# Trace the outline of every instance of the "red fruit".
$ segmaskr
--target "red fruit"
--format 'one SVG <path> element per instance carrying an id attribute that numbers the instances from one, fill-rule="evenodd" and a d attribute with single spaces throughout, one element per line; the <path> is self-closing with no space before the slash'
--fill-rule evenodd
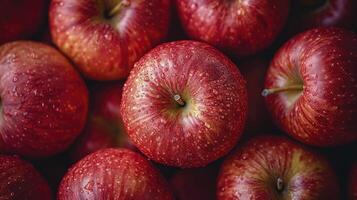
<path id="1" fill-rule="evenodd" d="M 70 153 L 72 159 L 75 161 L 79 160 L 88 154 L 97 151 L 97 150 L 112 147 L 126 147 L 135 150 L 135 148 L 128 138 L 125 132 L 120 114 L 120 104 L 121 102 L 123 83 L 111 83 L 109 84 L 105 84 L 99 85 L 92 90 L 92 99 L 90 112 L 90 116 L 82 134 L 75 143 Z"/>
<path id="2" fill-rule="evenodd" d="M 27 199 L 46 200 L 52 200 L 50 188 L 47 183 L 32 165 L 22 160 L 16 156 L 10 156 L 0 155 L 0 199 L 5 200 L 23 200 Z"/>
<path id="3" fill-rule="evenodd" d="M 336 177 L 329 164 L 325 159 L 314 153 L 302 146 L 287 139 L 275 136 L 264 136 L 252 139 L 247 143 L 240 147 L 240 149 L 229 158 L 222 166 L 218 179 L 217 195 L 219 200 L 235 200 L 248 199 L 252 200 L 273 199 L 315 200 L 327 199 L 332 200 L 338 199 L 338 185 Z"/>
<path id="4" fill-rule="evenodd" d="M 143 200 L 160 200 L 173 199 L 166 182 L 156 169 L 143 157 L 141 155 L 125 149 L 103 149 L 105 150 L 100 150 L 87 156 L 74 165 L 68 172 L 63 179 L 60 185 L 58 195 L 58 200 L 88 199 L 105 200 L 109 199 L 114 200 L 134 200 L 138 199 Z"/>
<path id="5" fill-rule="evenodd" d="M 262 93 L 266 96 L 266 102 L 276 123 L 286 132 L 295 138 L 307 144 L 319 146 L 326 146 L 339 145 L 357 140 L 357 128 L 356 124 L 357 114 L 357 36 L 351 32 L 342 29 L 334 28 L 318 28 L 303 33 L 295 37 L 285 44 L 276 54 L 270 66 L 266 79 L 265 87 L 269 88 Z"/>
<path id="6" fill-rule="evenodd" d="M 81 72 L 86 76 L 92 79 L 101 80 L 109 80 L 122 79 L 127 77 L 133 65 L 139 58 L 165 38 L 168 30 L 169 20 L 169 0 L 125 0 L 119 1 L 89 0 L 53 0 L 50 9 L 50 27 L 53 41 L 78 67 Z"/>
<path id="7" fill-rule="evenodd" d="M 67 59 L 52 47 L 39 43 L 22 41 L 24 42 L 14 42 L 3 45 L 0 49 L 0 69 L 1 111 L 0 136 L 9 151 L 17 153 L 25 156 L 38 157 L 49 156 L 65 150 L 73 141 L 81 131 L 84 125 L 86 119 L 88 102 L 88 93 L 84 82 Z"/>
<path id="8" fill-rule="evenodd" d="M 204 166 L 228 153 L 234 146 L 242 133 L 247 113 L 247 93 L 244 79 L 235 65 L 221 53 L 212 47 L 203 43 L 190 41 L 182 41 L 163 44 L 147 54 L 136 63 L 125 85 L 122 99 L 121 112 L 128 135 L 137 148 L 151 159 L 163 164 L 180 167 L 193 167 Z"/>
<path id="9" fill-rule="evenodd" d="M 285 23 L 287 19 L 289 11 L 289 0 L 253 0 L 247 1 L 207 0 L 176 0 L 177 7 L 181 22 L 187 33 L 191 38 L 204 41 L 226 51 L 226 52 L 240 56 L 252 55 L 268 47 L 275 39 Z"/>
<path id="10" fill-rule="evenodd" d="M 357 163 L 355 163 L 351 169 L 351 172 L 349 178 L 350 182 L 349 183 L 349 195 L 351 196 L 349 196 L 351 200 L 357 200 Z"/>
<path id="11" fill-rule="evenodd" d="M 0 13 L 0 45 L 7 42 L 22 39 L 26 39 L 32 36 L 39 31 L 40 27 L 44 22 L 45 13 L 46 7 L 46 0 L 1 0 L 0 3 L 1 12 Z"/>
<path id="12" fill-rule="evenodd" d="M 357 19 L 357 2 L 354 0 L 293 0 L 292 19 L 288 26 L 290 30 L 294 33 L 304 31 L 311 28 L 323 26 L 336 26 L 351 29 L 357 28 L 356 17 Z"/>
<path id="13" fill-rule="evenodd" d="M 177 200 L 215 200 L 216 194 L 215 195 L 216 185 L 216 180 L 218 173 L 218 166 L 208 166 L 204 168 L 192 169 L 187 169 L 181 170 L 176 173 L 172 176 L 170 180 L 170 184 Z"/>

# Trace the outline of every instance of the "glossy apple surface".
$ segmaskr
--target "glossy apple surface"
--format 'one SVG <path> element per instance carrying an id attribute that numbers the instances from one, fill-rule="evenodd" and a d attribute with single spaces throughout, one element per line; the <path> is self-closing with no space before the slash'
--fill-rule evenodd
<path id="1" fill-rule="evenodd" d="M 268 47 L 275 39 L 285 23 L 287 19 L 289 11 L 289 0 L 252 0 L 248 1 L 208 0 L 176 0 L 179 15 L 183 26 L 190 37 L 194 39 L 204 41 L 229 53 L 240 56 L 252 55 Z"/>
<path id="2" fill-rule="evenodd" d="M 224 155 L 235 145 L 242 133 L 247 114 L 247 94 L 245 81 L 237 68 L 228 58 L 212 47 L 203 43 L 191 41 L 180 41 L 163 44 L 148 53 L 136 63 L 125 85 L 122 99 L 121 112 L 126 130 L 129 137 L 138 149 L 151 159 L 165 165 L 180 167 L 193 167 L 204 166 Z"/>
<path id="3" fill-rule="evenodd" d="M 282 130 L 297 139 L 307 144 L 319 146 L 328 146 L 339 145 L 351 142 L 357 140 L 357 128 L 356 124 L 357 112 L 357 35 L 351 32 L 337 28 L 317 28 L 300 34 L 289 41 L 277 52 L 271 64 L 267 74 L 265 86 L 266 90 L 263 92 L 266 97 L 266 102 L 274 120 Z"/>
<path id="4" fill-rule="evenodd" d="M 22 160 L 16 156 L 10 156 L 0 155 L 0 199 L 9 200 L 31 199 L 42 200 L 51 200 L 52 198 L 50 189 L 47 183 L 35 168 L 30 164 Z"/>
<path id="5" fill-rule="evenodd" d="M 35 157 L 41 157 L 53 155 L 64 150 L 71 144 L 81 131 L 87 118 L 88 94 L 87 89 L 82 79 L 67 59 L 55 49 L 49 46 L 40 43 L 21 41 L 23 42 L 16 42 L 8 43 L 0 47 L 0 82 L 1 112 L 0 135 L 6 148 L 11 152 L 26 156 Z"/>
<path id="6" fill-rule="evenodd" d="M 50 27 L 53 41 L 77 66 L 84 75 L 92 79 L 101 80 L 113 80 L 126 78 L 134 63 L 142 56 L 165 38 L 168 30 L 169 20 L 169 0 L 117 0 L 113 1 L 103 0 L 53 0 L 50 9 Z"/>
<path id="7" fill-rule="evenodd" d="M 105 200 L 109 199 L 118 200 L 134 200 L 138 199 L 143 200 L 172 200 L 173 198 L 167 183 L 159 173 L 150 163 L 150 162 L 140 155 L 129 150 L 123 149 L 103 149 L 91 154 L 87 156 L 71 167 L 63 179 L 60 185 L 58 195 L 58 200 L 88 199 Z"/>
<path id="8" fill-rule="evenodd" d="M 354 0 L 297 0 L 292 3 L 292 18 L 288 25 L 291 30 L 291 34 L 304 31 L 308 29 L 322 26 L 326 27 L 331 26 L 336 26 L 354 30 L 357 28 L 357 11 L 357 2 Z"/>
<path id="9" fill-rule="evenodd" d="M 300 145 L 282 137 L 274 136 L 262 136 L 251 139 L 243 145 L 225 161 L 221 168 L 218 179 L 217 194 L 218 200 L 240 200 L 244 199 L 257 200 L 265 199 L 300 200 L 318 200 L 322 199 L 337 200 L 338 196 L 339 187 L 334 173 L 328 162 L 324 158 Z"/>
<path id="10" fill-rule="evenodd" d="M 0 7 L 1 10 L 0 15 L 0 45 L 12 41 L 22 39 L 27 39 L 35 34 L 39 32 L 40 26 L 46 21 L 44 20 L 45 14 L 46 4 L 46 0 L 0 0 Z"/>

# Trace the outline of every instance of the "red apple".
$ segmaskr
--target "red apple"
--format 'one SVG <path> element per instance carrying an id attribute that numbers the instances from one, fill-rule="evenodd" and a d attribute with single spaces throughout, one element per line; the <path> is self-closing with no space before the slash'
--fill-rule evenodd
<path id="1" fill-rule="evenodd" d="M 60 185 L 58 195 L 58 200 L 90 199 L 103 200 L 112 199 L 119 200 L 134 200 L 138 199 L 143 200 L 169 200 L 173 199 L 172 195 L 167 184 L 164 179 L 154 167 L 143 157 L 139 154 L 125 149 L 104 149 L 91 154 L 82 159 L 71 168 L 69 170 L 63 179 Z"/>
<path id="2" fill-rule="evenodd" d="M 162 164 L 179 167 L 195 167 L 204 166 L 228 153 L 234 146 L 242 133 L 247 113 L 247 94 L 245 81 L 236 66 L 224 55 L 212 47 L 203 43 L 191 41 L 181 41 L 163 44 L 148 53 L 136 63 L 124 87 L 121 108 L 121 112 L 128 136 L 138 149 L 151 159 Z"/>
<path id="3" fill-rule="evenodd" d="M 293 7 L 292 12 L 291 22 L 289 22 L 288 28 L 291 34 L 298 32 L 304 31 L 311 28 L 323 26 L 337 26 L 346 28 L 354 30 L 353 29 L 357 28 L 357 1 L 355 0 L 296 0 L 292 2 Z"/>
<path id="4" fill-rule="evenodd" d="M 50 189 L 47 183 L 33 166 L 27 162 L 23 161 L 19 157 L 15 156 L 10 156 L 0 155 L 0 199 L 5 200 L 23 200 L 27 199 L 46 200 L 52 200 L 52 195 Z"/>
<path id="5" fill-rule="evenodd" d="M 170 182 L 171 187 L 175 196 L 177 200 L 215 200 L 216 198 L 215 192 L 216 184 L 216 180 L 218 173 L 219 168 L 218 165 L 211 165 L 204 168 L 190 169 L 184 169 L 177 172 L 171 177 Z"/>
<path id="6" fill-rule="evenodd" d="M 217 196 L 219 200 L 235 200 L 248 199 L 252 200 L 273 199 L 277 199 L 286 200 L 290 199 L 299 200 L 319 200 L 326 199 L 333 200 L 338 199 L 339 187 L 334 173 L 328 162 L 324 158 L 300 145 L 282 137 L 274 136 L 262 136 L 250 140 L 239 148 L 234 154 L 225 161 L 221 168 L 218 179 Z"/>
<path id="7" fill-rule="evenodd" d="M 219 48 L 224 50 L 228 53 L 240 56 L 252 55 L 268 47 L 275 39 L 285 23 L 287 19 L 289 11 L 289 0 L 258 0 L 242 1 L 238 0 L 234 1 L 220 0 L 176 0 L 179 15 L 186 32 L 191 38 L 204 41 Z"/>
<path id="8" fill-rule="evenodd" d="M 86 86 L 81 78 L 67 59 L 55 49 L 49 46 L 40 43 L 21 41 L 23 42 L 16 42 L 8 43 L 0 47 L 0 82 L 1 112 L 0 135 L 6 148 L 10 151 L 24 156 L 37 157 L 49 156 L 65 150 L 74 140 L 81 131 L 85 123 L 87 113 L 88 99 L 88 94 Z"/>
<path id="9" fill-rule="evenodd" d="M 249 133 L 250 135 L 255 134 L 259 134 L 263 132 L 269 132 L 269 130 L 275 129 L 272 121 L 270 118 L 269 113 L 264 102 L 264 98 L 261 94 L 261 92 L 264 88 L 265 75 L 269 66 L 268 60 L 262 57 L 254 57 L 245 60 L 239 64 L 240 69 L 247 82 L 248 100 L 248 105 L 249 105 L 247 122 L 245 128 L 245 132 Z"/>
<path id="10" fill-rule="evenodd" d="M 357 200 L 357 162 L 356 162 L 351 169 L 350 175 L 349 178 L 350 182 L 349 183 L 349 196 L 351 200 Z"/>
<path id="11" fill-rule="evenodd" d="M 286 132 L 295 138 L 307 144 L 319 146 L 328 146 L 339 145 L 357 140 L 357 128 L 356 124 L 357 112 L 357 35 L 351 32 L 337 28 L 317 28 L 300 34 L 289 41 L 277 52 L 271 64 L 267 74 L 265 86 L 267 89 L 263 91 L 263 95 L 266 96 L 266 102 L 275 122 Z"/>
<path id="12" fill-rule="evenodd" d="M 70 152 L 71 157 L 73 161 L 78 161 L 86 155 L 101 149 L 112 147 L 125 147 L 133 150 L 137 150 L 135 148 L 126 135 L 122 120 L 120 114 L 120 104 L 121 102 L 123 83 L 109 83 L 107 84 L 96 85 L 91 91 L 91 102 L 90 115 L 84 131 L 76 141 Z"/>
<path id="13" fill-rule="evenodd" d="M 170 0 L 125 0 L 117 1 L 95 0 L 53 0 L 50 9 L 50 27 L 53 41 L 78 67 L 81 72 L 86 76 L 92 79 L 101 80 L 109 80 L 122 79 L 127 77 L 132 66 L 139 58 L 165 38 L 168 30 L 169 18 L 169 4 Z"/>
<path id="14" fill-rule="evenodd" d="M 0 7 L 1 10 L 0 15 L 0 45 L 4 43 L 16 40 L 22 39 L 26 39 L 32 36 L 39 31 L 40 27 L 46 21 L 44 20 L 46 9 L 46 0 L 0 0 Z"/>

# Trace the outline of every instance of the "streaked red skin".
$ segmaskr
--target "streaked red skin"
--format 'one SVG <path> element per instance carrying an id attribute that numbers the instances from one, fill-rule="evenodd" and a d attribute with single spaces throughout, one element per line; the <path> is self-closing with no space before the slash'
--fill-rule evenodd
<path id="1" fill-rule="evenodd" d="M 50 9 L 50 27 L 53 41 L 78 67 L 81 72 L 89 78 L 97 80 L 110 80 L 123 79 L 127 77 L 134 63 L 149 50 L 165 39 L 168 30 L 169 22 L 169 0 L 124 0 L 131 5 L 124 8 L 110 19 L 107 20 L 104 15 L 104 8 L 102 8 L 95 2 L 108 3 L 108 9 L 114 9 L 115 5 L 109 6 L 109 0 L 53 0 Z"/>
<path id="2" fill-rule="evenodd" d="M 37 33 L 41 27 L 41 25 L 45 22 L 44 18 L 46 10 L 46 0 L 30 0 L 32 1 L 24 0 L 1 0 L 0 3 L 1 12 L 0 13 L 0 45 L 11 41 L 23 39 L 27 39 Z"/>
<path id="3" fill-rule="evenodd" d="M 52 196 L 51 191 L 47 183 L 35 168 L 29 163 L 22 160 L 16 156 L 10 156 L 0 155 L 0 199 L 8 200 L 23 200 L 27 199 L 46 200 L 51 200 Z"/>
<path id="4" fill-rule="evenodd" d="M 81 131 L 84 126 L 87 117 L 88 97 L 88 91 L 82 79 L 66 58 L 55 49 L 49 46 L 40 43 L 25 41 L 6 43 L 0 49 L 0 85 L 1 105 L 2 111 L 0 125 L 0 135 L 7 148 L 11 152 L 30 157 L 40 157 L 51 156 L 64 150 L 71 144 Z"/>
<path id="5" fill-rule="evenodd" d="M 271 199 L 280 199 L 309 200 L 326 199 L 337 200 L 339 196 L 339 188 L 335 174 L 329 164 L 324 158 L 300 145 L 282 137 L 274 136 L 261 136 L 252 139 L 242 146 L 225 161 L 222 165 L 218 179 L 217 192 L 217 196 L 219 200 L 242 200 L 248 199 L 252 200 Z M 282 178 L 284 187 L 282 192 L 278 193 L 276 189 L 276 181 L 278 177 Z"/>
<path id="6" fill-rule="evenodd" d="M 112 147 L 124 147 L 135 151 L 136 149 L 131 142 L 125 133 L 122 120 L 120 114 L 120 107 L 122 94 L 123 84 L 115 82 L 117 83 L 111 83 L 98 85 L 91 90 L 91 101 L 90 116 L 83 132 L 72 147 L 70 154 L 73 161 L 77 161 L 87 155 L 100 149 Z"/>
<path id="7" fill-rule="evenodd" d="M 314 9 L 309 12 L 302 12 L 300 8 L 304 6 L 298 1 L 293 1 L 292 17 L 291 22 L 288 23 L 290 28 L 291 34 L 322 26 L 325 27 L 334 26 L 341 27 L 353 30 L 357 28 L 357 21 L 356 23 L 357 15 L 357 2 L 354 0 L 324 0 L 328 3 Z"/>
<path id="8" fill-rule="evenodd" d="M 177 172 L 171 177 L 169 182 L 175 196 L 177 200 L 214 200 L 216 199 L 215 195 L 216 181 L 219 169 L 218 165 L 211 165 L 204 168 L 190 169 L 184 169 Z"/>
<path id="9" fill-rule="evenodd" d="M 129 137 L 138 149 L 151 159 L 162 164 L 184 168 L 204 166 L 228 153 L 233 147 L 241 136 L 247 116 L 247 93 L 245 81 L 236 66 L 226 57 L 214 48 L 206 44 L 192 41 L 180 41 L 163 44 L 152 50 L 136 63 L 125 85 L 122 99 L 121 112 L 126 130 Z M 183 100 L 188 104 L 183 108 L 179 108 L 173 98 L 176 94 L 181 95 Z"/>
<path id="10" fill-rule="evenodd" d="M 349 178 L 349 196 L 350 200 L 357 200 L 357 162 L 355 162 L 351 169 L 351 170 Z"/>
<path id="11" fill-rule="evenodd" d="M 264 58 L 260 57 L 252 57 L 254 58 L 249 58 L 240 63 L 239 64 L 239 68 L 242 74 L 247 82 L 248 100 L 248 105 L 249 105 L 247 122 L 245 127 L 245 131 L 250 135 L 255 134 L 259 134 L 265 132 L 270 132 L 267 130 L 273 130 L 275 128 L 271 119 L 267 108 L 265 102 L 264 97 L 260 94 L 264 88 L 265 77 L 269 64 L 268 60 Z"/>
<path id="12" fill-rule="evenodd" d="M 274 120 L 282 130 L 297 139 L 307 144 L 319 146 L 330 146 L 339 145 L 351 142 L 357 140 L 357 128 L 356 124 L 357 114 L 357 36 L 351 32 L 342 29 L 334 28 L 318 28 L 298 35 L 286 43 L 276 54 L 270 66 L 266 79 L 265 88 L 273 88 L 285 86 L 299 76 L 303 82 L 304 88 L 299 97 L 289 105 L 287 99 L 292 93 L 282 92 L 270 95 L 266 98 L 266 102 Z"/>
<path id="13" fill-rule="evenodd" d="M 227 52 L 239 56 L 243 56 L 252 55 L 268 47 L 275 39 L 285 23 L 288 17 L 289 9 L 290 5 L 289 0 L 261 0 L 239 1 L 215 0 L 176 0 L 178 11 L 182 24 L 185 29 L 187 34 L 193 39 L 204 41 Z"/>
<path id="14" fill-rule="evenodd" d="M 126 149 L 103 149 L 89 155 L 82 159 L 71 168 L 69 170 L 63 179 L 60 185 L 58 195 L 58 200 L 80 200 L 88 199 L 105 200 L 109 199 L 114 200 L 135 200 L 139 199 L 144 200 L 171 200 L 173 197 L 165 180 L 156 169 L 152 166 L 148 160 L 139 154 Z"/>

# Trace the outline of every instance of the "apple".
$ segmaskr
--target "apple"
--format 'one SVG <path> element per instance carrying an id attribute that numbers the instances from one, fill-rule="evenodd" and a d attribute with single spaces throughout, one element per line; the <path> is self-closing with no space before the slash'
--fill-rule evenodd
<path id="1" fill-rule="evenodd" d="M 89 199 L 96 199 L 100 200 L 109 199 L 132 200 L 136 199 L 145 200 L 171 200 L 173 197 L 165 180 L 156 169 L 152 166 L 148 160 L 139 154 L 126 149 L 102 149 L 87 156 L 71 167 L 61 182 L 58 194 L 58 200 Z"/>
<path id="2" fill-rule="evenodd" d="M 290 22 L 288 24 L 291 34 L 298 32 L 302 32 L 311 28 L 323 26 L 337 26 L 342 27 L 353 30 L 357 28 L 357 24 L 356 20 L 357 16 L 357 2 L 354 0 L 298 0 L 292 2 L 292 14 Z"/>
<path id="3" fill-rule="evenodd" d="M 286 200 L 290 199 L 299 200 L 318 200 L 322 199 L 337 200 L 339 196 L 339 188 L 335 174 L 328 162 L 324 158 L 301 145 L 293 142 L 283 137 L 275 136 L 262 136 L 251 139 L 243 145 L 225 161 L 220 169 L 217 186 L 217 194 L 218 200 L 250 199 L 250 200 L 273 199 L 279 199 Z"/>
<path id="4" fill-rule="evenodd" d="M 125 132 L 120 114 L 120 107 L 123 84 L 121 83 L 109 83 L 105 84 L 98 84 L 92 87 L 91 94 L 91 100 L 90 115 L 87 123 L 82 133 L 71 148 L 70 155 L 73 161 L 78 161 L 86 155 L 101 149 L 112 147 L 123 147 L 135 150 L 137 150 L 130 141 Z"/>
<path id="5" fill-rule="evenodd" d="M 245 128 L 246 135 L 245 136 L 249 135 L 260 134 L 266 132 L 273 131 L 275 128 L 271 119 L 268 111 L 265 104 L 264 98 L 261 94 L 261 92 L 264 88 L 265 75 L 269 66 L 268 60 L 262 56 L 257 56 L 255 57 L 249 58 L 239 63 L 239 66 L 242 74 L 247 82 L 248 100 L 248 105 L 249 105 L 247 121 Z"/>
<path id="6" fill-rule="evenodd" d="M 215 163 L 212 165 L 210 165 L 204 168 L 188 169 L 182 169 L 175 173 L 173 175 L 170 179 L 169 183 L 177 200 L 216 200 L 215 196 L 216 180 L 218 173 L 219 169 L 219 165 Z"/>
<path id="7" fill-rule="evenodd" d="M 46 0 L 1 0 L 0 3 L 1 12 L 0 13 L 0 45 L 12 41 L 22 39 L 27 39 L 31 37 L 35 34 L 40 30 L 41 26 L 45 21 L 44 19 L 46 10 Z"/>
<path id="8" fill-rule="evenodd" d="M 247 94 L 245 81 L 236 66 L 226 57 L 214 48 L 204 43 L 192 41 L 178 41 L 160 45 L 147 54 L 136 63 L 127 80 L 124 87 L 121 108 L 121 113 L 128 136 L 137 148 L 152 160 L 162 164 L 183 168 L 204 166 L 228 153 L 235 145 L 242 133 L 247 115 Z"/>
<path id="9" fill-rule="evenodd" d="M 128 0 L 112 1 L 100 0 L 96 1 L 72 0 L 53 0 L 50 9 L 50 26 L 53 42 L 76 64 L 79 69 L 86 77 L 97 80 L 110 80 L 123 79 L 127 77 L 134 63 L 149 50 L 165 39 L 168 30 L 169 22 L 169 8 L 170 0 Z"/>
<path id="10" fill-rule="evenodd" d="M 354 162 L 356 163 L 352 166 L 349 178 L 350 182 L 349 183 L 349 195 L 351 196 L 349 196 L 351 200 L 357 200 L 357 162 Z"/>
<path id="11" fill-rule="evenodd" d="M 267 48 L 276 38 L 287 20 L 290 6 L 289 0 L 265 0 L 235 1 L 219 0 L 215 1 L 209 0 L 176 0 L 179 15 L 183 26 L 189 36 L 194 39 L 203 41 L 221 49 L 228 53 L 237 56 L 243 56 L 252 55 Z"/>
<path id="12" fill-rule="evenodd" d="M 6 43 L 0 47 L 0 84 L 1 114 L 0 135 L 6 148 L 11 152 L 30 157 L 41 157 L 50 156 L 65 150 L 74 140 L 79 134 L 84 126 L 87 117 L 88 97 L 88 92 L 86 86 L 81 78 L 67 59 L 55 49 L 44 44 L 27 41 Z"/>
<path id="13" fill-rule="evenodd" d="M 31 199 L 42 200 L 51 200 L 52 196 L 51 191 L 47 183 L 35 168 L 29 163 L 21 159 L 17 156 L 12 156 L 0 155 L 0 199 L 9 200 Z"/>
<path id="14" fill-rule="evenodd" d="M 357 128 L 356 124 L 357 114 L 357 35 L 344 29 L 336 28 L 317 28 L 298 35 L 283 45 L 274 57 L 267 73 L 265 87 L 263 94 L 266 98 L 266 102 L 274 120 L 282 130 L 300 141 L 310 145 L 323 146 L 329 146 L 340 145 L 351 142 L 356 141 L 357 137 Z"/>

